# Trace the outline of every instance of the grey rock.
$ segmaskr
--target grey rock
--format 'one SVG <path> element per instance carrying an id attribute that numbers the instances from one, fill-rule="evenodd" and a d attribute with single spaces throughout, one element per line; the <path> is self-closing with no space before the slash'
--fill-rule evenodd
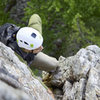
<path id="1" fill-rule="evenodd" d="M 86 80 L 84 79 L 80 79 L 80 81 L 78 82 L 76 82 L 72 85 L 70 82 L 66 81 L 66 83 L 64 85 L 64 93 L 63 100 L 84 100 L 84 92 Z M 90 98 L 90 100 L 91 100 L 91 99 Z"/>
<path id="2" fill-rule="evenodd" d="M 76 55 L 66 58 L 61 56 L 59 59 L 59 67 L 56 72 L 52 73 L 51 81 L 50 81 L 52 85 L 57 87 L 59 88 L 63 87 L 62 91 L 63 93 L 63 99 L 59 99 L 62 100 L 100 100 L 100 48 L 98 46 L 94 45 L 91 45 L 85 48 L 80 49 L 76 54 Z"/>
<path id="3" fill-rule="evenodd" d="M 0 100 L 32 100 L 26 93 L 21 90 L 17 89 L 14 88 L 5 83 L 6 82 L 0 81 Z M 34 100 L 35 100 L 35 99 L 34 98 Z"/>
<path id="4" fill-rule="evenodd" d="M 97 68 L 92 68 L 90 71 L 88 80 L 86 86 L 86 90 L 85 95 L 86 97 L 85 96 L 86 100 L 100 100 L 100 70 L 96 69 Z M 100 65 L 99 66 L 100 68 Z"/>
<path id="5" fill-rule="evenodd" d="M 58 84 L 58 87 L 63 84 L 65 84 L 63 83 L 67 80 L 72 81 L 72 82 L 76 80 L 80 80 L 82 78 L 86 78 L 88 73 L 91 68 L 96 67 L 96 66 L 100 61 L 100 55 L 99 57 L 100 53 L 100 48 L 96 46 L 89 46 L 90 47 L 88 47 L 85 49 L 82 48 L 82 49 L 78 51 L 76 55 L 66 58 L 65 58 L 61 56 L 59 59 L 59 66 L 58 70 L 54 73 L 53 74 L 51 81 L 51 85 L 52 84 L 57 86 Z M 92 50 L 88 49 L 86 49 L 91 47 L 92 49 Z M 94 50 L 96 49 L 95 47 L 97 47 L 98 50 Z M 93 47 L 95 48 L 93 50 Z"/>
<path id="6" fill-rule="evenodd" d="M 11 49 L 0 42 L 0 100 L 54 100 L 54 98 L 48 93 L 47 88 L 45 88 L 44 84 L 34 76 L 32 76 L 32 74 L 29 69 L 29 67 L 25 64 L 21 62 Z"/>

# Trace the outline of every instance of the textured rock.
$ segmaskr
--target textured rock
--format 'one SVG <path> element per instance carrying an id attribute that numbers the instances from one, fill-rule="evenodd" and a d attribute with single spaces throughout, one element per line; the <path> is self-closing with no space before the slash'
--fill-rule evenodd
<path id="1" fill-rule="evenodd" d="M 76 55 L 67 58 L 61 57 L 59 59 L 59 67 L 56 72 L 54 72 L 50 75 L 49 73 L 46 77 L 49 82 L 49 84 L 54 92 L 55 96 L 57 99 L 58 100 L 100 100 L 100 49 L 99 47 L 95 45 L 92 45 L 85 48 L 83 48 L 79 51 L 78 51 Z M 29 68 L 17 58 L 12 50 L 1 43 L 0 44 L 0 100 L 54 100 L 53 94 L 52 96 L 46 87 L 42 84 L 41 83 L 37 78 L 32 76 L 30 70 L 29 72 Z"/>
<path id="2" fill-rule="evenodd" d="M 54 73 L 53 74 L 51 82 L 52 84 L 57 86 L 58 84 L 58 87 L 63 84 L 64 84 L 65 81 L 68 80 L 72 82 L 74 81 L 78 81 L 82 78 L 86 78 L 91 68 L 96 67 L 97 64 L 100 63 L 100 48 L 94 45 L 90 46 L 86 47 L 88 48 L 82 49 L 74 56 L 66 58 L 62 57 L 59 58 L 59 66 L 60 66 L 58 70 Z"/>
<path id="3" fill-rule="evenodd" d="M 49 90 L 42 84 L 41 83 L 38 79 L 37 79 L 31 75 L 31 73 L 28 68 L 29 67 L 24 64 L 25 63 L 20 62 L 20 61 L 11 49 L 0 42 L 0 100 L 54 100 L 53 96 L 50 95 L 47 90 Z"/>
<path id="4" fill-rule="evenodd" d="M 85 97 L 84 92 L 85 84 L 86 80 L 84 79 L 80 79 L 80 81 L 78 82 L 74 82 L 73 86 L 70 82 L 66 81 L 66 83 L 64 85 L 64 90 L 63 88 L 64 93 L 63 100 L 84 100 L 84 95 Z M 87 100 L 92 100 L 90 99 L 89 99 Z"/>
<path id="5" fill-rule="evenodd" d="M 58 100 L 100 100 L 100 49 L 99 47 L 95 45 L 92 45 L 85 48 L 80 49 L 77 53 L 76 55 L 67 58 L 61 57 L 59 59 L 59 67 L 56 72 L 52 73 L 51 79 L 49 80 L 49 84 L 51 84 L 54 88 L 54 86 L 61 90 L 62 90 L 63 97 L 60 99 Z"/>
<path id="6" fill-rule="evenodd" d="M 0 100 L 32 100 L 26 93 L 21 90 L 17 89 L 15 89 L 9 85 L 2 81 L 0 81 Z"/>
<path id="7" fill-rule="evenodd" d="M 92 68 L 90 71 L 89 76 L 86 87 L 86 91 L 85 96 L 86 94 L 86 100 L 95 100 L 93 99 L 98 100 L 100 100 L 100 70 L 96 69 L 97 68 Z M 100 69 L 100 64 L 99 67 Z"/>

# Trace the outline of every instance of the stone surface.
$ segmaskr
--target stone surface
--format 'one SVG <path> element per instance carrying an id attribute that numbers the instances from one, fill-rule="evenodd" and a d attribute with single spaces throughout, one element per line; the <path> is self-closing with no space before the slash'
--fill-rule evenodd
<path id="1" fill-rule="evenodd" d="M 54 97 L 50 94 L 48 93 L 48 89 L 45 87 L 43 83 L 38 80 L 35 76 L 33 77 L 28 67 L 29 66 L 27 66 L 18 59 L 18 58 L 10 48 L 5 46 L 5 45 L 0 42 L 0 100 L 54 100 Z"/>
<path id="2" fill-rule="evenodd" d="M 84 100 L 84 95 L 85 97 L 84 92 L 85 84 L 86 80 L 84 79 L 80 79 L 80 81 L 78 82 L 74 82 L 73 86 L 70 82 L 66 81 L 66 82 L 64 85 L 63 93 L 64 92 L 63 100 Z M 90 98 L 90 100 L 91 100 L 91 99 Z"/>
<path id="3" fill-rule="evenodd" d="M 86 97 L 85 96 L 86 100 L 94 100 L 94 99 L 96 100 L 100 100 L 100 70 L 96 69 L 97 68 L 92 68 L 90 71 L 88 81 L 87 82 L 85 95 Z M 100 64 L 99 67 L 100 69 Z"/>
<path id="4" fill-rule="evenodd" d="M 99 63 L 100 63 L 100 48 L 95 45 L 91 45 L 93 46 L 88 46 L 87 48 L 83 49 L 83 48 L 78 51 L 77 54 L 71 57 L 66 58 L 62 57 L 59 58 L 59 66 L 60 66 L 58 70 L 54 73 L 53 74 L 52 78 L 51 83 L 52 84 L 57 86 L 58 84 L 58 87 L 63 84 L 65 84 L 63 83 L 67 80 L 71 81 L 71 82 L 80 80 L 82 78 L 86 78 L 88 73 L 89 73 L 90 69 L 94 67 Z"/>
<path id="5" fill-rule="evenodd" d="M 31 100 L 33 99 L 29 97 L 26 93 L 21 90 L 17 89 L 15 89 L 9 85 L 4 82 L 0 80 L 0 100 Z M 34 98 L 33 100 L 35 100 Z"/>
<path id="6" fill-rule="evenodd" d="M 60 99 L 58 100 L 100 100 L 100 48 L 98 46 L 94 45 L 91 45 L 85 48 L 80 49 L 76 54 L 76 55 L 66 58 L 61 56 L 59 59 L 59 67 L 56 72 L 52 73 L 51 78 L 49 81 L 49 84 L 51 84 L 53 88 L 54 86 L 61 90 L 62 90 L 63 97 Z M 55 94 L 56 95 L 57 91 Z"/>
<path id="7" fill-rule="evenodd" d="M 46 75 L 47 86 L 49 86 L 53 91 L 57 100 L 100 100 L 100 49 L 99 47 L 95 45 L 92 45 L 85 48 L 80 49 L 77 53 L 76 55 L 66 58 L 61 56 L 59 59 L 59 66 L 56 72 L 51 73 Z M 0 43 L 0 100 L 54 100 L 54 98 L 51 91 L 45 87 L 43 83 L 42 83 L 34 76 L 32 76 L 30 71 L 28 67 L 17 58 L 12 50 L 4 45 L 5 44 Z M 44 80 L 45 82 L 45 78 L 44 76 Z"/>

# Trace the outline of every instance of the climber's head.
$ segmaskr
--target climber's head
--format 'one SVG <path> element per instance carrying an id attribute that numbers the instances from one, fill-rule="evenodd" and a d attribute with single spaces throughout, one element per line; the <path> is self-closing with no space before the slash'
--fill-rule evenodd
<path id="1" fill-rule="evenodd" d="M 30 27 L 24 27 L 22 28 L 17 32 L 16 39 L 19 47 L 24 48 L 26 50 L 31 50 L 29 51 L 40 49 L 38 48 L 42 48 L 43 40 L 43 38 L 41 34 L 36 30 Z"/>

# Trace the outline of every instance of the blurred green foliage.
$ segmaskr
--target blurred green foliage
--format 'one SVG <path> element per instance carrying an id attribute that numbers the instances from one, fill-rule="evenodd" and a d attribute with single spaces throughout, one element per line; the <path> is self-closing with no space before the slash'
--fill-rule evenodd
<path id="1" fill-rule="evenodd" d="M 28 18 L 34 13 L 36 13 L 40 15 L 42 19 L 43 25 L 44 46 L 44 52 L 53 55 L 58 58 L 60 55 L 67 56 L 73 55 L 81 48 L 90 45 L 94 44 L 100 46 L 100 7 L 100 0 L 44 0 L 30 0 L 32 1 L 28 2 L 28 7 L 25 9 L 26 13 L 25 13 L 26 15 L 24 20 L 26 20 L 26 18 Z M 53 52 L 55 53 L 50 53 Z"/>
<path id="2" fill-rule="evenodd" d="M 0 25 L 2 25 L 8 22 L 9 23 L 15 23 L 15 21 L 9 18 L 9 13 L 11 12 L 6 12 L 5 9 L 8 2 L 8 0 L 0 0 Z"/>
<path id="3" fill-rule="evenodd" d="M 57 58 L 61 55 L 66 56 L 64 57 L 74 55 L 80 48 L 88 46 L 94 44 L 100 46 L 100 27 L 99 29 L 100 23 L 100 0 L 29 0 L 31 1 L 27 2 L 27 8 L 25 8 L 25 15 L 23 19 L 25 23 L 29 19 L 32 14 L 35 13 L 39 14 L 42 20 L 43 25 L 43 29 L 44 45 L 43 43 L 44 48 L 44 52 Z M 4 8 L 7 3 L 7 0 L 0 0 L 0 9 L 1 7 L 0 14 L 1 18 L 0 23 L 0 25 L 6 22 L 12 22 L 12 20 L 9 20 L 9 13 L 4 14 Z M 2 17 L 1 15 L 2 13 Z"/>
<path id="4" fill-rule="evenodd" d="M 0 25 L 1 25 L 8 21 L 8 17 L 7 19 L 8 15 L 8 14 L 4 12 L 5 7 L 7 0 L 0 0 Z"/>

